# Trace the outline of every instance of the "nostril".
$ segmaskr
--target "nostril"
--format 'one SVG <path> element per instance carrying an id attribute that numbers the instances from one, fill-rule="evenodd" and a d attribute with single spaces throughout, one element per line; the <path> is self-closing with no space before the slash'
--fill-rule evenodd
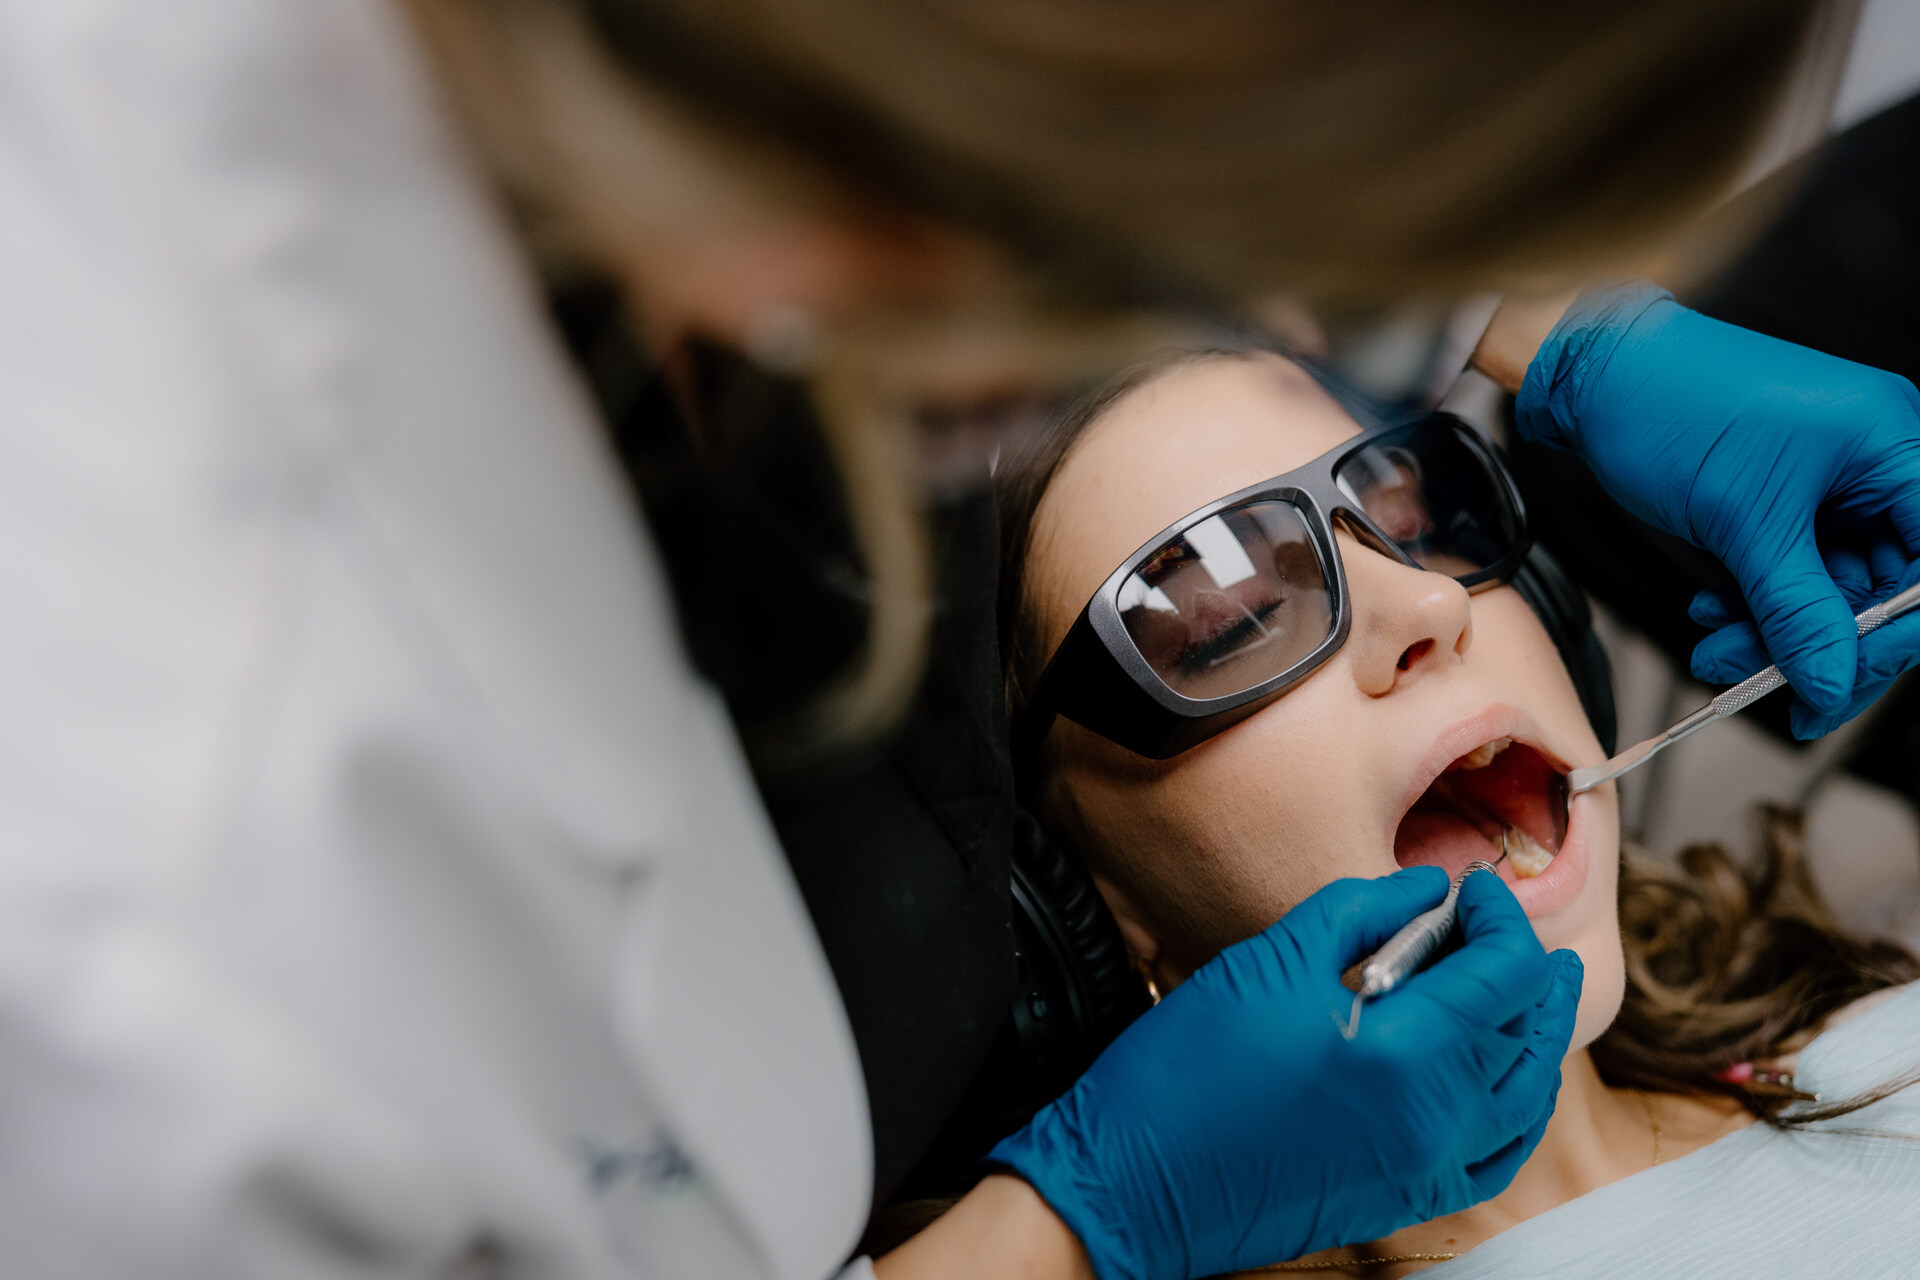
<path id="1" fill-rule="evenodd" d="M 1424 658 L 1433 650 L 1435 643 L 1432 638 L 1420 640 L 1406 648 L 1399 657 L 1397 665 L 1399 670 L 1406 671 Z"/>

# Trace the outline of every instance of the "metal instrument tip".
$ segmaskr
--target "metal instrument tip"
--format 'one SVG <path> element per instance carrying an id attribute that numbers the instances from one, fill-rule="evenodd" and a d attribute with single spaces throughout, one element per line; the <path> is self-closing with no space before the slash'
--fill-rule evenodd
<path id="1" fill-rule="evenodd" d="M 1340 1029 L 1345 1040 L 1352 1041 L 1356 1036 L 1365 996 L 1364 991 L 1356 991 L 1348 1022 Z"/>

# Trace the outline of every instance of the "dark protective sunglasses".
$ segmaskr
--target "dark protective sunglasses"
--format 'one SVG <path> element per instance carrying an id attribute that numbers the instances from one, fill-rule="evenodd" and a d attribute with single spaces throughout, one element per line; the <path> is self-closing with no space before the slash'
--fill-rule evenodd
<path id="1" fill-rule="evenodd" d="M 1507 582 L 1525 559 L 1531 541 L 1518 487 L 1492 445 L 1451 413 L 1431 412 L 1373 427 L 1300 468 L 1223 497 L 1175 522 L 1128 558 L 1096 591 L 1047 665 L 1016 727 L 1016 752 L 1030 761 L 1056 716 L 1063 716 L 1143 756 L 1161 760 L 1187 750 L 1263 708 L 1321 665 L 1347 640 L 1351 623 L 1350 596 L 1332 525 L 1337 517 L 1367 546 L 1408 566 L 1446 574 L 1473 591 Z"/>

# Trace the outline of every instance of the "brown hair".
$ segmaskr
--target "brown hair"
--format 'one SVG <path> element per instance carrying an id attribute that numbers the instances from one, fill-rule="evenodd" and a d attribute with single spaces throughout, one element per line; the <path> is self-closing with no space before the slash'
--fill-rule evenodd
<path id="1" fill-rule="evenodd" d="M 1789 1053 L 1816 1032 L 1830 1015 L 1866 995 L 1920 979 L 1920 960 L 1892 941 L 1853 937 L 1840 927 L 1819 897 L 1802 858 L 1800 818 L 1789 809 L 1766 807 L 1759 860 L 1745 869 L 1719 845 L 1694 845 L 1671 868 L 1631 848 L 1624 850 L 1619 883 L 1619 913 L 1627 979 L 1622 1011 L 1590 1050 L 1602 1078 L 1612 1086 L 1664 1092 L 1723 1094 L 1737 1099 L 1759 1118 L 1780 1127 L 1796 1127 L 1848 1114 L 1920 1080 L 1920 1067 L 1860 1095 L 1823 1101 L 1768 1082 L 1737 1083 L 1721 1078 L 1727 1067 Z M 1201 361 L 1244 358 L 1260 346 L 1179 350 L 1143 363 L 1083 399 L 995 470 L 1002 531 L 1001 629 L 1009 708 L 1016 715 L 1048 655 L 1040 651 L 1024 575 L 1036 512 L 1054 476 L 1086 430 L 1124 395 L 1172 371 Z M 1033 799 L 1046 808 L 1041 786 L 1048 766 L 1044 756 L 1027 782 Z M 1077 824 L 1067 819 L 1054 834 L 1071 843 L 1078 837 Z"/>
<path id="2" fill-rule="evenodd" d="M 1668 1092 L 1722 1093 L 1737 1098 L 1754 1114 L 1777 1125 L 1797 1127 L 1853 1112 L 1920 1080 L 1920 1066 L 1853 1098 L 1815 1101 L 1784 1087 L 1727 1082 L 1720 1073 L 1733 1064 L 1775 1057 L 1799 1047 L 1834 1013 L 1866 995 L 1920 979 L 1920 961 L 1895 942 L 1851 936 L 1838 925 L 1811 882 L 1802 853 L 1802 816 L 1781 806 L 1762 807 L 1762 855 L 1753 868 L 1740 867 L 1718 844 L 1698 844 L 1681 851 L 1676 868 L 1626 849 L 1619 884 L 1619 911 L 1627 973 L 1626 995 L 1619 1016 L 1590 1050 L 1603 1079 L 1616 1086 Z"/>

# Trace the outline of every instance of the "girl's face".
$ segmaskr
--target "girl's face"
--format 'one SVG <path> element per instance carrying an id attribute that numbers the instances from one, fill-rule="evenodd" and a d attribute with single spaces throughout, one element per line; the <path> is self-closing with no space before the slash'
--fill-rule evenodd
<path id="1" fill-rule="evenodd" d="M 1499 867 L 1547 948 L 1574 947 L 1587 967 L 1574 1048 L 1588 1044 L 1615 1016 L 1624 984 L 1615 899 L 1618 859 L 1617 803 L 1612 786 L 1573 799 L 1563 839 L 1547 818 L 1549 775 L 1604 758 L 1554 644 L 1521 596 L 1509 586 L 1470 594 L 1449 577 L 1404 566 L 1338 532 L 1353 607 L 1348 642 L 1317 671 L 1255 715 L 1169 761 L 1147 761 L 1066 720 L 1055 723 L 1044 805 L 1053 820 L 1078 837 L 1133 949 L 1164 989 L 1226 946 L 1261 930 L 1334 878 L 1380 876 L 1423 861 L 1457 871 L 1475 857 L 1493 858 L 1500 832 L 1513 823 L 1556 854 L 1543 872 L 1522 879 L 1511 856 Z M 1226 494 L 1305 464 L 1358 432 L 1357 424 L 1303 372 L 1275 355 L 1186 365 L 1123 397 L 1084 433 L 1037 509 L 1028 563 L 1028 602 L 1046 652 L 1052 652 L 1098 585 L 1136 548 L 1185 514 Z M 1487 745 L 1514 742 L 1483 768 Z"/>

